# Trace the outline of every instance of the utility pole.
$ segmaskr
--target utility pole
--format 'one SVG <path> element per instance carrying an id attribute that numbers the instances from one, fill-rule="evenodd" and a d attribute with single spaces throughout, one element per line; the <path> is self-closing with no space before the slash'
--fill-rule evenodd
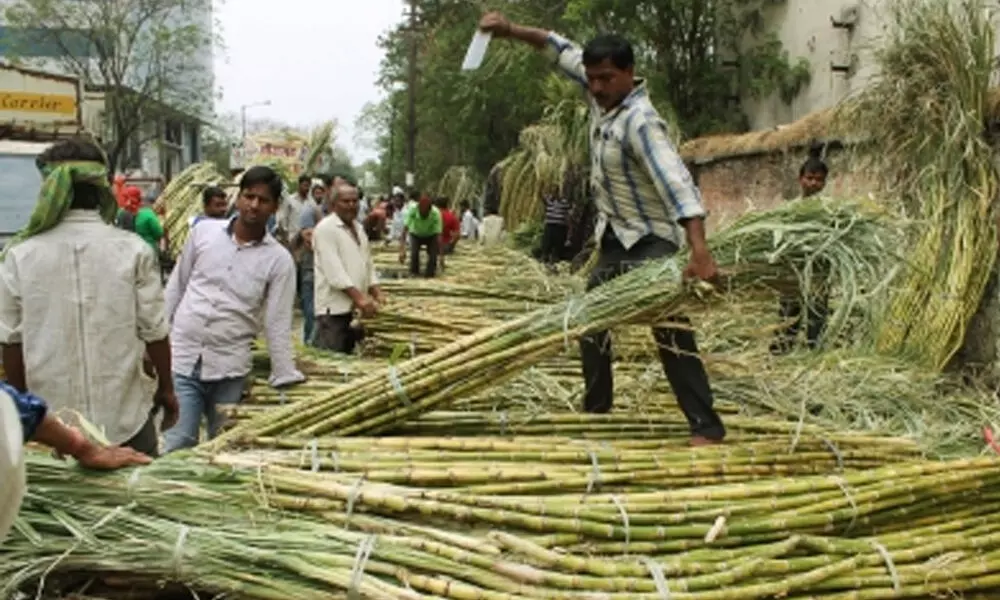
<path id="1" fill-rule="evenodd" d="M 408 73 L 408 125 L 407 148 L 407 162 L 406 185 L 412 190 L 415 185 L 415 147 L 417 130 L 416 117 L 416 95 L 417 73 L 418 43 L 418 0 L 409 0 L 409 33 L 410 39 Z"/>

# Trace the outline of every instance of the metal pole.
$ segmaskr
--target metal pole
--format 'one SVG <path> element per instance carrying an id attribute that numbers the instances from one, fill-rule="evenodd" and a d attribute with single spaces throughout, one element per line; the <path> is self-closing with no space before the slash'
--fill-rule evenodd
<path id="1" fill-rule="evenodd" d="M 241 108 L 241 141 L 245 142 L 247 131 L 247 119 L 246 114 L 247 110 L 247 106 L 243 105 Z"/>
<path id="2" fill-rule="evenodd" d="M 387 165 L 387 189 L 391 189 L 394 185 L 393 172 L 394 163 L 395 135 L 394 136 L 397 113 L 396 105 L 394 99 L 390 95 L 391 113 L 389 135 L 390 136 L 389 143 Z"/>
<path id="3" fill-rule="evenodd" d="M 409 0 L 410 20 L 409 24 L 410 32 L 410 47 L 408 72 L 408 120 L 407 161 L 407 185 L 412 188 L 415 184 L 415 146 L 417 130 L 416 119 L 416 94 L 418 42 L 417 31 L 417 0 Z"/>

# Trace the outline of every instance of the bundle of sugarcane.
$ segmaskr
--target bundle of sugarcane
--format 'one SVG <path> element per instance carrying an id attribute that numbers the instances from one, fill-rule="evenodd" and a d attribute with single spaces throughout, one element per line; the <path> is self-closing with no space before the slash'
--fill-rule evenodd
<path id="1" fill-rule="evenodd" d="M 674 258 L 650 263 L 590 292 L 462 338 L 431 353 L 422 355 L 356 381 L 349 392 L 296 403 L 263 417 L 241 425 L 214 441 L 214 448 L 232 442 L 251 443 L 255 437 L 285 433 L 354 435 L 388 430 L 420 414 L 511 377 L 544 358 L 558 354 L 583 332 L 630 322 L 657 323 L 698 298 L 682 282 L 681 269 Z M 860 287 L 879 278 L 885 253 L 881 245 L 881 221 L 853 204 L 816 201 L 792 203 L 771 211 L 750 214 L 712 239 L 710 243 L 720 265 L 729 272 L 729 285 L 743 290 L 803 287 L 808 294 L 813 262 L 822 261 L 827 278 L 840 285 L 844 295 L 828 326 L 834 332 L 857 302 Z"/>
<path id="2" fill-rule="evenodd" d="M 470 413 L 430 414 L 407 428 L 420 437 L 349 438 L 305 440 L 286 437 L 262 439 L 258 443 L 283 449 L 218 456 L 212 459 L 221 464 L 253 467 L 259 464 L 335 472 L 340 479 L 352 481 L 362 476 L 366 481 L 489 495 L 531 495 L 589 493 L 596 489 L 619 494 L 683 487 L 752 481 L 773 476 L 797 476 L 872 468 L 919 458 L 917 445 L 908 440 L 826 432 L 815 427 L 758 419 L 732 418 L 731 444 L 699 453 L 680 443 L 662 441 L 666 436 L 681 437 L 687 426 L 681 414 L 651 415 L 647 420 L 631 415 L 602 416 L 591 420 L 570 414 L 539 417 L 513 414 L 506 418 Z M 449 430 L 455 436 L 468 431 L 469 437 L 448 437 Z M 434 427 L 430 437 L 424 426 Z M 574 438 L 579 431 L 587 438 Z M 451 421 L 451 431 L 443 426 Z"/>
<path id="3" fill-rule="evenodd" d="M 895 0 L 886 6 L 887 31 L 872 53 L 877 72 L 859 96 L 844 106 L 843 121 L 868 143 L 860 146 L 871 172 L 885 173 L 884 180 L 905 213 L 916 221 L 905 246 L 907 268 L 892 292 L 877 333 L 878 346 L 885 353 L 895 353 L 941 370 L 964 343 L 967 329 L 980 304 L 997 255 L 996 208 L 1000 179 L 996 166 L 996 140 L 989 130 L 997 112 L 990 92 L 996 77 L 996 27 L 991 3 L 981 0 L 942 2 L 935 0 Z"/>
<path id="4" fill-rule="evenodd" d="M 993 559 L 1000 551 L 1000 524 L 990 504 L 1000 496 L 1000 477 L 991 458 L 946 463 L 904 463 L 863 471 L 630 493 L 559 494 L 559 486 L 551 486 L 556 495 L 498 495 L 519 488 L 519 483 L 496 483 L 483 493 L 408 487 L 370 482 L 353 475 L 268 466 L 262 476 L 272 505 L 314 513 L 334 523 L 378 533 L 398 531 L 397 520 L 419 515 L 420 524 L 433 523 L 435 528 L 461 527 L 472 533 L 489 526 L 496 529 L 473 547 L 460 549 L 464 557 L 497 543 L 511 561 L 524 556 L 535 570 L 531 579 L 516 587 L 502 577 L 485 580 L 474 577 L 465 581 L 500 593 L 471 595 L 456 591 L 450 597 L 581 598 L 598 591 L 610 598 L 685 598 L 690 600 L 775 597 L 925 597 L 939 592 L 994 589 L 1000 582 L 1000 567 Z M 245 466 L 247 458 L 221 457 L 220 463 Z"/>
<path id="5" fill-rule="evenodd" d="M 844 349 L 820 353 L 801 352 L 782 357 L 772 357 L 764 347 L 735 354 L 706 356 L 706 365 L 713 383 L 717 410 L 725 414 L 735 412 L 771 419 L 810 423 L 841 430 L 868 431 L 914 439 L 927 455 L 946 458 L 977 454 L 982 447 L 981 430 L 984 424 L 1000 425 L 1000 406 L 991 400 L 991 391 L 965 385 L 954 375 L 938 374 L 921 367 L 858 350 Z M 599 417 L 570 414 L 580 412 L 583 383 L 577 360 L 548 360 L 532 366 L 512 379 L 450 402 L 452 412 L 435 411 L 394 428 L 394 434 L 430 436 L 479 432 L 484 435 L 534 435 L 549 431 L 580 437 L 613 437 L 618 434 L 680 435 L 675 400 L 657 362 L 618 362 L 615 366 L 615 413 Z M 269 387 L 264 371 L 253 388 L 251 398 L 241 406 L 221 409 L 234 422 L 250 419 L 288 403 L 337 394 L 350 394 L 351 386 L 372 370 L 388 368 L 386 361 L 338 360 L 315 372 L 319 375 L 301 386 L 281 391 Z"/>
<path id="6" fill-rule="evenodd" d="M 311 131 L 307 147 L 307 154 L 303 163 L 301 173 L 313 174 L 330 162 L 333 152 L 331 144 L 335 137 L 336 122 L 332 121 L 326 121 Z"/>
<path id="7" fill-rule="evenodd" d="M 219 172 L 213 163 L 198 163 L 190 166 L 172 179 L 156 202 L 162 204 L 165 211 L 164 229 L 169 241 L 171 254 L 176 257 L 186 242 L 189 231 L 189 223 L 191 219 L 202 212 L 202 192 L 206 187 L 222 183 L 228 178 Z"/>
<path id="8" fill-rule="evenodd" d="M 128 473 L 84 474 L 44 456 L 29 455 L 30 493 L 12 535 L 0 548 L 0 591 L 6 595 L 34 584 L 50 590 L 73 576 L 115 575 L 145 585 L 178 583 L 193 590 L 251 599 L 312 598 L 431 598 L 521 600 L 585 598 L 715 600 L 766 598 L 921 598 L 944 592 L 990 591 L 1000 586 L 1000 524 L 992 504 L 1000 495 L 1000 474 L 991 458 L 944 463 L 898 462 L 874 469 L 716 485 L 613 493 L 597 486 L 583 496 L 554 485 L 545 493 L 509 496 L 523 481 L 500 481 L 478 493 L 458 488 L 410 487 L 367 481 L 353 473 L 303 470 L 258 462 L 260 455 L 219 455 L 212 466 L 190 456 L 167 458 Z M 480 449 L 497 455 L 523 453 L 577 465 L 592 453 L 606 461 L 608 488 L 613 487 L 615 451 L 568 445 L 552 449 L 549 441 Z M 665 461 L 660 473 L 697 472 L 699 458 L 729 451 L 715 448 L 649 455 Z M 860 439 L 852 451 L 906 453 L 907 443 Z M 370 454 L 393 453 L 414 441 L 368 440 Z M 787 445 L 763 451 L 792 465 L 796 460 Z M 803 457 L 818 449 L 807 431 L 800 440 Z M 579 477 L 580 471 L 565 467 L 554 472 L 564 483 Z M 630 462 L 641 469 L 640 442 L 634 442 Z M 426 443 L 421 459 L 432 460 L 439 448 Z"/>
<path id="9" fill-rule="evenodd" d="M 452 166 L 447 169 L 440 179 L 433 187 L 433 193 L 438 196 L 443 196 L 450 199 L 452 209 L 456 211 L 462 202 L 467 202 L 473 205 L 477 203 L 483 192 L 484 183 L 476 169 L 468 166 Z"/>
<path id="10" fill-rule="evenodd" d="M 290 518 L 260 507 L 252 494 L 252 474 L 236 474 L 185 461 L 163 460 L 128 475 L 84 475 L 39 454 L 28 454 L 31 486 L 10 538 L 0 545 L 0 597 L 13 597 L 27 586 L 37 587 L 39 597 L 45 592 L 71 591 L 75 587 L 93 588 L 94 577 L 111 576 L 151 595 L 169 584 L 202 592 L 255 600 L 294 598 L 322 600 L 341 597 L 346 591 L 364 598 L 396 599 L 422 597 L 401 585 L 408 560 L 417 575 L 422 556 L 390 563 L 376 557 L 407 550 L 387 536 L 379 540 L 381 548 L 369 563 L 370 540 L 367 536 L 310 520 Z M 396 573 L 396 586 L 383 579 Z M 434 574 L 433 556 L 426 563 Z"/>
<path id="11" fill-rule="evenodd" d="M 829 464 L 836 473 L 787 477 L 767 477 L 731 484 L 716 463 L 731 449 L 719 447 L 660 455 L 662 464 L 647 471 L 615 471 L 614 452 L 595 446 L 562 440 L 563 460 L 575 460 L 583 469 L 555 468 L 547 481 L 544 472 L 527 481 L 497 481 L 498 477 L 529 479 L 528 469 L 503 475 L 497 469 L 491 484 L 469 469 L 440 470 L 437 475 L 406 470 L 392 438 L 381 438 L 385 451 L 397 455 L 397 467 L 376 474 L 389 479 L 424 478 L 425 485 L 413 486 L 371 482 L 362 464 L 357 472 L 334 471 L 340 462 L 306 450 L 301 467 L 296 456 L 289 456 L 290 467 L 266 462 L 277 457 L 252 453 L 215 455 L 214 463 L 238 469 L 262 469 L 262 484 L 274 492 L 267 500 L 273 505 L 325 514 L 343 508 L 405 519 L 409 515 L 459 521 L 466 525 L 500 527 L 512 533 L 554 536 L 562 546 L 590 544 L 597 553 L 611 555 L 626 552 L 661 554 L 684 548 L 764 542 L 792 534 L 879 535 L 911 531 L 918 523 L 942 525 L 956 518 L 958 528 L 970 513 L 989 519 L 996 528 L 1000 523 L 989 502 L 1000 494 L 1000 473 L 990 457 L 941 462 L 888 460 L 883 467 L 861 470 L 840 470 L 835 461 Z M 782 456 L 787 464 L 795 462 L 787 438 L 783 443 L 765 442 L 755 464 L 773 469 Z M 514 459 L 520 454 L 536 458 L 539 452 L 558 453 L 544 437 L 536 449 L 529 440 L 514 440 L 496 448 Z M 892 448 L 891 440 L 868 439 L 867 460 L 878 463 L 878 455 Z M 805 434 L 799 441 L 810 460 L 831 450 L 820 440 L 808 441 Z M 754 461 L 752 446 L 743 460 L 732 456 L 734 470 Z M 684 484 L 684 479 L 700 475 L 717 482 Z M 379 452 L 377 441 L 365 439 L 373 454 Z M 692 455 L 704 455 L 704 462 L 690 466 Z M 340 523 L 351 515 L 323 515 Z M 456 447 L 468 443 L 468 439 L 453 440 Z M 669 484 L 672 476 L 679 476 L 678 484 Z M 488 463 L 474 467 L 488 470 Z M 481 491 L 469 490 L 469 482 Z"/>

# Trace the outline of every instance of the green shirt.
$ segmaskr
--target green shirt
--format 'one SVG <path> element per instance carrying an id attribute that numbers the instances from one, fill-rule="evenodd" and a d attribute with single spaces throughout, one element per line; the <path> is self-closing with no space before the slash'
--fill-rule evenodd
<path id="1" fill-rule="evenodd" d="M 404 222 L 409 234 L 418 237 L 424 237 L 439 236 L 442 232 L 443 228 L 443 224 L 440 212 L 437 207 L 431 207 L 430 211 L 426 217 L 421 217 L 419 208 L 415 207 L 406 214 Z"/>
<path id="2" fill-rule="evenodd" d="M 164 233 L 163 229 L 158 217 L 151 207 L 146 206 L 139 209 L 135 217 L 135 233 L 148 243 L 153 248 L 154 252 L 159 251 L 159 242 Z"/>

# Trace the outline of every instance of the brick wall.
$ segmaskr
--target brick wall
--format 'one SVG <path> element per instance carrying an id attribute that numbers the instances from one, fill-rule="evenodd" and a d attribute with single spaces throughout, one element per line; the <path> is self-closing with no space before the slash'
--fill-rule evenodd
<path id="1" fill-rule="evenodd" d="M 804 151 L 792 152 L 778 152 L 720 159 L 695 167 L 696 175 L 709 215 L 709 228 L 715 228 L 755 208 L 771 208 L 781 201 L 793 198 L 799 194 L 798 171 L 806 157 Z M 851 167 L 848 153 L 842 150 L 832 150 L 826 158 L 830 171 L 827 191 L 837 196 L 864 193 L 870 189 L 870 184 Z"/>

